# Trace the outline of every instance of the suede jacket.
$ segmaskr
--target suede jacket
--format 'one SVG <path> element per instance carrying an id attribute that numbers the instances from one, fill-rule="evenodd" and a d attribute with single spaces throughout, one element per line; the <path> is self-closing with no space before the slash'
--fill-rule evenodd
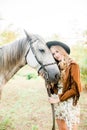
<path id="1" fill-rule="evenodd" d="M 79 65 L 77 63 L 73 62 L 71 63 L 70 64 L 67 68 L 66 68 L 63 80 L 63 91 L 61 95 L 60 96 L 60 101 L 64 101 L 72 97 L 73 97 L 73 105 L 76 105 L 78 100 L 80 96 L 80 91 L 81 93 L 82 89 L 80 78 L 80 72 Z"/>

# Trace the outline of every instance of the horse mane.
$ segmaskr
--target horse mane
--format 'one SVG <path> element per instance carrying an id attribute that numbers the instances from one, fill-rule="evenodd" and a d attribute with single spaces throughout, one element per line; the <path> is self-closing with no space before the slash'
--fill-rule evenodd
<path id="1" fill-rule="evenodd" d="M 30 46 L 29 42 L 31 41 L 28 41 L 32 39 L 32 44 L 34 41 L 39 39 L 37 36 L 33 35 L 30 36 L 31 39 L 29 39 L 26 37 L 23 38 L 15 41 L 11 43 L 4 45 L 0 47 L 0 85 L 6 83 L 18 70 L 22 67 L 27 64 L 26 57 L 27 54 Z"/>
<path id="2" fill-rule="evenodd" d="M 11 70 L 12 67 L 18 64 L 21 59 L 22 61 L 21 57 L 22 58 L 24 54 L 25 56 L 26 51 L 26 47 L 30 45 L 26 44 L 28 43 L 27 40 L 27 38 L 24 38 L 17 40 L 9 44 L 4 45 L 0 47 L 0 73 L 2 71 L 4 71 L 8 70 L 6 69 Z"/>

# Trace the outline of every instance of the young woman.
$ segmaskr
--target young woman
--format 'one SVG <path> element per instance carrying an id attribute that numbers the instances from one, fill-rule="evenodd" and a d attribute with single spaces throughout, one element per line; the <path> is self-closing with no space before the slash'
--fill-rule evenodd
<path id="1" fill-rule="evenodd" d="M 65 44 L 61 42 L 55 41 L 50 41 L 46 43 L 48 44 L 47 45 L 50 50 L 51 51 L 53 56 L 58 63 L 58 65 L 60 69 L 60 80 L 58 82 L 58 94 L 55 90 L 53 85 L 52 90 L 52 92 L 57 94 L 52 94 L 54 95 L 53 96 L 49 98 L 49 102 L 53 104 L 55 104 L 55 114 L 57 125 L 58 123 L 59 130 L 76 130 L 78 129 L 78 125 L 80 118 L 80 111 L 79 102 L 80 93 L 82 89 L 80 79 L 80 74 L 79 65 L 69 56 L 70 52 L 70 48 Z"/>

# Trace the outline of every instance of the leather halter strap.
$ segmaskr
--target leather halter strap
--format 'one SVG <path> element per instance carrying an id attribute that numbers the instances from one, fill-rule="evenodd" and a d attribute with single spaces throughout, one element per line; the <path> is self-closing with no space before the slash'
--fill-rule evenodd
<path id="1" fill-rule="evenodd" d="M 29 40 L 30 43 L 31 41 L 30 46 L 30 47 L 27 53 L 28 54 L 30 50 L 31 49 L 37 61 L 40 65 L 41 66 L 38 70 L 38 75 L 41 69 L 44 69 L 47 73 L 47 69 L 46 71 L 45 67 L 51 65 L 56 64 L 56 61 L 52 63 L 45 64 L 43 65 L 38 59 L 37 55 L 35 53 L 34 49 L 32 45 L 35 41 L 38 41 L 36 40 L 32 42 L 32 40 Z"/>

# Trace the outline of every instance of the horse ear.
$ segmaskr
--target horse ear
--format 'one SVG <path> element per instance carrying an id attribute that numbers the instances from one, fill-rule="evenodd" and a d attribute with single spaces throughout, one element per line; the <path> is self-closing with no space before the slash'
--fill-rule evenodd
<path id="1" fill-rule="evenodd" d="M 24 30 L 25 34 L 26 34 L 27 40 L 31 41 L 32 39 L 30 35 L 28 34 L 26 30 Z"/>

